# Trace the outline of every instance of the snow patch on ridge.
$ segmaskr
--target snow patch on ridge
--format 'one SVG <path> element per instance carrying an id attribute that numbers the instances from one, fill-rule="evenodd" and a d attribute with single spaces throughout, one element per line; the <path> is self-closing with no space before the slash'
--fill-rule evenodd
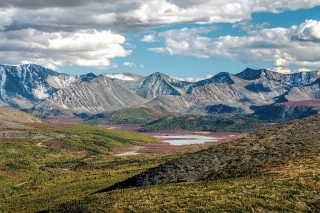
<path id="1" fill-rule="evenodd" d="M 41 85 L 39 85 L 39 87 L 35 89 L 34 88 L 32 92 L 34 96 L 39 99 L 44 99 L 48 97 L 49 95 L 47 93 L 47 88 L 45 86 Z"/>
<path id="2" fill-rule="evenodd" d="M 4 71 L 3 67 L 0 67 L 1 80 L 0 83 L 0 95 L 3 100 L 6 101 L 8 98 L 6 94 L 6 91 L 4 87 L 5 86 L 6 78 L 7 77 L 6 74 L 5 69 Z"/>
<path id="3" fill-rule="evenodd" d="M 48 83 L 52 86 L 56 88 L 65 88 L 77 82 L 79 78 L 78 76 L 68 76 L 64 77 L 58 76 L 49 76 L 47 80 Z"/>

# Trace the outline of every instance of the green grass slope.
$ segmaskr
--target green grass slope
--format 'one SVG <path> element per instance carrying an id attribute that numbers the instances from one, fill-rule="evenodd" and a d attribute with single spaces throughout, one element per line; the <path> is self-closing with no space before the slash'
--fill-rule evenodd
<path id="1" fill-rule="evenodd" d="M 0 133 L 0 212 L 34 212 L 43 208 L 78 198 L 92 192 L 99 190 L 107 183 L 113 184 L 118 181 L 139 173 L 164 161 L 163 159 L 149 160 L 137 157 L 138 158 L 123 157 L 123 160 L 117 157 L 112 154 L 112 149 L 116 147 L 136 145 L 138 142 L 153 143 L 160 142 L 155 139 L 144 135 L 105 129 L 98 127 L 83 125 L 67 125 L 59 124 L 60 128 L 48 123 L 30 125 L 28 129 L 2 129 Z"/>
<path id="2" fill-rule="evenodd" d="M 243 116 L 215 116 L 193 115 L 185 115 L 180 117 L 176 117 L 171 115 L 143 125 L 140 131 L 144 132 L 158 130 L 173 130 L 180 129 L 194 131 L 204 131 L 223 132 L 221 131 L 228 132 L 245 132 L 262 126 L 263 124 L 262 122 L 254 118 L 247 117 Z"/>
<path id="3" fill-rule="evenodd" d="M 21 111 L 8 107 L 0 107 L 0 129 L 27 129 L 31 128 L 28 125 L 28 124 L 33 123 L 43 123 L 43 121 L 31 115 Z"/>
<path id="4" fill-rule="evenodd" d="M 139 107 L 129 108 L 126 109 L 114 111 L 113 112 L 101 113 L 94 115 L 86 119 L 85 118 L 85 123 L 90 124 L 96 125 L 99 124 L 134 124 L 147 123 L 152 121 L 158 118 L 163 116 L 167 116 L 169 114 L 163 107 L 157 106 L 143 106 Z"/>
<path id="5" fill-rule="evenodd" d="M 301 120 L 266 129 L 229 143 L 222 144 L 194 153 L 188 154 L 176 160 L 170 161 L 113 185 L 106 184 L 109 190 L 123 187 L 121 190 L 108 191 L 86 196 L 86 197 L 58 205 L 49 209 L 48 212 L 319 212 L 320 206 L 320 167 L 320 115 L 315 115 Z M 129 188 L 137 186 L 145 186 L 140 188 Z M 197 180 L 197 182 L 188 182 Z"/>

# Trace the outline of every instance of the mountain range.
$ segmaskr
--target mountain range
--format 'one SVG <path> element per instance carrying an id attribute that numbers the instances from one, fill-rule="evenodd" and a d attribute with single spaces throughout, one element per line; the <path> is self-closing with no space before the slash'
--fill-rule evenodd
<path id="1" fill-rule="evenodd" d="M 126 73 L 116 74 L 102 74 L 98 76 L 92 73 L 84 75 L 74 75 L 59 73 L 35 64 L 26 64 L 17 66 L 0 65 L 0 106 L 9 106 L 20 109 L 25 109 L 34 114 L 41 116 L 74 116 L 81 113 L 94 114 L 111 111 L 142 105 L 159 105 L 170 112 L 211 114 L 240 113 L 249 113 L 258 112 L 271 106 L 275 107 L 279 106 L 283 107 L 281 103 L 315 99 L 320 98 L 320 71 L 301 72 L 290 74 L 283 74 L 266 69 L 254 70 L 248 68 L 237 74 L 232 74 L 224 72 L 219 73 L 211 78 L 196 82 L 182 81 L 159 72 L 144 76 Z"/>

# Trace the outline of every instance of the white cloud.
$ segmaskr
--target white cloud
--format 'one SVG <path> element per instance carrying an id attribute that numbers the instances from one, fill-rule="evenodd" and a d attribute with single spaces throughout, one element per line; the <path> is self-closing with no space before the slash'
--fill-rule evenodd
<path id="1" fill-rule="evenodd" d="M 295 10 L 303 8 L 310 8 L 320 5 L 319 0 L 263 0 L 265 1 L 257 0 L 123 0 L 119 1 L 113 0 L 95 0 L 91 1 L 77 0 L 69 0 L 41 1 L 37 0 L 23 1 L 2 0 L 0 3 L 0 13 L 1 17 L 0 26 L 3 28 L 11 24 L 23 28 L 32 26 L 36 28 L 51 31 L 55 30 L 76 31 L 85 29 L 108 29 L 119 32 L 140 32 L 149 28 L 171 24 L 192 23 L 213 23 L 224 22 L 235 23 L 239 21 L 251 19 L 251 15 L 255 12 L 272 12 L 276 13 L 287 10 Z M 14 9 L 14 13 L 10 12 Z"/>
<path id="2" fill-rule="evenodd" d="M 128 42 L 126 42 L 125 45 L 127 47 L 131 49 L 137 48 L 136 47 L 136 46 Z"/>
<path id="3" fill-rule="evenodd" d="M 0 23 L 0 31 L 5 30 L 6 27 L 12 24 L 14 16 L 15 16 L 15 10 L 13 9 L 4 9 L 0 8 L 0 18 L 1 16 Z"/>
<path id="4" fill-rule="evenodd" d="M 109 31 L 83 30 L 71 33 L 65 32 L 48 33 L 39 31 L 32 29 L 25 29 L 9 32 L 0 32 L 0 56 L 4 63 L 17 64 L 27 60 L 46 66 L 55 67 L 63 65 L 73 65 L 95 67 L 93 68 L 102 69 L 111 68 L 115 66 L 108 59 L 118 57 L 124 57 L 131 54 L 131 50 L 125 50 L 122 46 L 126 40 L 122 35 L 115 34 Z"/>
<path id="5" fill-rule="evenodd" d="M 296 71 L 301 72 L 306 72 L 313 71 L 311 69 L 305 68 L 300 68 Z"/>
<path id="6" fill-rule="evenodd" d="M 244 31 L 249 32 L 253 31 L 254 30 L 261 30 L 267 28 L 269 25 L 269 23 L 265 22 L 257 24 L 253 24 L 247 21 L 241 21 L 243 22 L 239 22 L 232 25 L 232 28 L 239 28 Z"/>
<path id="7" fill-rule="evenodd" d="M 183 78 L 171 76 L 170 77 L 180 81 L 185 81 L 185 79 Z"/>
<path id="8" fill-rule="evenodd" d="M 46 68 L 59 72 L 60 72 L 60 71 L 56 64 L 51 63 L 47 63 L 49 64 L 45 65 Z"/>
<path id="9" fill-rule="evenodd" d="M 287 10 L 295 10 L 303 8 L 310 8 L 320 5 L 319 0 L 232 0 L 94 0 L 90 1 L 80 0 L 63 0 L 45 1 L 35 0 L 23 1 L 1 0 L 0 5 L 0 56 L 3 63 L 11 63 L 16 64 L 27 59 L 43 65 L 51 63 L 57 66 L 64 65 L 74 65 L 89 66 L 103 69 L 117 66 L 110 62 L 110 58 L 128 56 L 132 51 L 123 49 L 125 38 L 120 33 L 142 32 L 154 27 L 190 23 L 219 23 L 224 22 L 233 23 L 251 19 L 251 15 L 255 12 L 279 12 Z M 262 32 L 258 31 L 247 37 L 222 37 L 214 40 L 200 35 L 203 30 L 212 31 L 216 29 L 210 28 L 188 29 L 177 31 L 171 31 L 171 35 L 167 32 L 160 35 L 165 40 L 166 46 L 148 49 L 153 52 L 195 56 L 204 58 L 216 55 L 243 60 L 275 60 L 275 48 L 263 48 L 263 45 L 270 46 L 277 46 L 280 51 L 276 64 L 281 65 L 296 63 L 306 66 L 311 64 L 316 65 L 320 63 L 316 54 L 319 50 L 317 45 L 313 50 L 298 42 L 319 42 L 319 23 L 311 22 L 293 29 L 290 34 L 287 29 L 282 30 L 293 39 L 297 40 L 295 44 L 301 45 L 302 51 L 293 52 L 296 48 L 276 39 L 286 39 L 283 34 L 277 36 L 274 30 Z M 158 41 L 158 35 L 148 35 L 142 40 L 147 41 Z M 244 26 L 248 29 L 259 29 L 259 26 Z M 268 33 L 274 37 L 275 41 L 268 37 Z M 237 45 L 244 50 L 236 49 Z M 249 45 L 260 47 L 249 48 Z M 129 48 L 134 48 L 133 46 L 125 45 Z"/>
<path id="10" fill-rule="evenodd" d="M 136 64 L 135 64 L 132 62 L 124 62 L 123 64 L 124 66 L 133 67 L 137 67 Z"/>
<path id="11" fill-rule="evenodd" d="M 315 20 L 307 20 L 307 21 L 298 26 L 293 25 L 288 33 L 292 40 L 310 41 L 319 42 L 320 42 L 320 22 Z"/>
<path id="12" fill-rule="evenodd" d="M 192 82 L 196 82 L 207 79 L 211 78 L 214 76 L 211 74 L 209 74 L 204 77 L 199 76 L 201 77 L 189 77 L 188 76 L 187 81 Z"/>
<path id="13" fill-rule="evenodd" d="M 187 28 L 171 30 L 159 33 L 157 36 L 162 39 L 165 46 L 147 49 L 150 51 L 158 53 L 165 53 L 175 55 L 193 56 L 207 58 L 216 56 L 253 63 L 259 61 L 272 61 L 277 67 L 281 67 L 290 65 L 309 66 L 320 66 L 320 40 L 317 40 L 320 33 L 320 21 L 308 20 L 298 26 L 293 26 L 290 28 L 275 28 L 250 31 L 248 36 L 223 36 L 216 38 L 208 38 L 200 34 L 214 30 L 206 27 L 200 28 Z"/>
<path id="14" fill-rule="evenodd" d="M 155 42 L 156 41 L 155 36 L 150 34 L 151 35 L 145 35 L 141 40 L 141 41 L 146 42 Z"/>
<path id="15" fill-rule="evenodd" d="M 273 71 L 283 74 L 290 74 L 291 72 L 292 71 L 288 68 L 282 67 L 276 67 L 276 69 L 275 67 Z"/>
<path id="16" fill-rule="evenodd" d="M 199 28 L 183 28 L 179 30 L 170 30 L 163 32 L 159 33 L 158 37 L 163 38 L 165 43 L 166 47 L 152 48 L 147 49 L 152 52 L 161 53 L 168 53 L 172 55 L 188 55 L 195 56 L 201 58 L 208 58 L 210 54 L 207 54 L 206 51 L 209 47 L 205 46 L 212 40 L 209 38 L 203 37 L 198 34 L 204 33 L 208 33 L 216 30 L 216 27 L 201 27 Z"/>

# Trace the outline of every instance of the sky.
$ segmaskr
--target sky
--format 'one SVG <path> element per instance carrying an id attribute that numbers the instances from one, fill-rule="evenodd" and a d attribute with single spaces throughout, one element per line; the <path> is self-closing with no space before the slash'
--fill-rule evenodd
<path id="1" fill-rule="evenodd" d="M 320 0 L 90 0 L 0 0 L 0 64 L 18 65 L 28 63 L 35 63 L 60 72 L 74 74 L 84 74 L 90 72 L 97 74 L 108 73 L 133 73 L 146 76 L 156 72 L 161 72 L 174 77 L 192 81 L 210 77 L 220 72 L 238 73 L 248 67 L 255 69 L 265 68 L 284 73 L 315 70 L 320 70 Z"/>

